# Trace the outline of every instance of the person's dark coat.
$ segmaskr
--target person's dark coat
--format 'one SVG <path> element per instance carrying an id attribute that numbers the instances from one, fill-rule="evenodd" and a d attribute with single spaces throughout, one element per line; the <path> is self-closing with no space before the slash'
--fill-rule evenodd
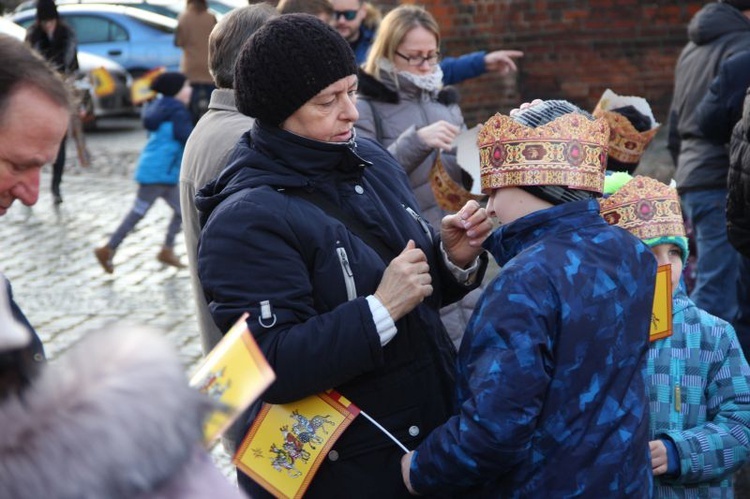
<path id="1" fill-rule="evenodd" d="M 196 206 L 201 213 L 203 226 L 198 251 L 198 272 L 213 318 L 224 332 L 246 311 L 251 315 L 247 324 L 278 377 L 262 397 L 268 403 L 289 403 L 334 387 L 411 448 L 454 412 L 454 349 L 440 321 L 439 307 L 458 299 L 474 287 L 458 284 L 443 263 L 438 235 L 417 215 L 418 207 L 402 168 L 378 144 L 365 139 L 341 145 L 314 141 L 256 122 L 254 128 L 243 136 L 222 174 L 198 193 Z M 314 478 L 305 497 L 409 497 L 399 472 L 402 450 L 363 417 L 358 417 L 340 438 Z M 339 221 L 305 199 L 289 193 L 295 189 L 316 190 L 354 218 L 385 245 L 393 258 L 413 239 L 428 257 L 434 293 L 397 323 L 398 334 L 383 348 L 365 297 L 375 292 L 387 265 L 377 252 Z M 250 492 L 253 497 L 268 496 L 258 487 Z M 260 307 L 264 301 L 271 305 L 265 314 Z M 484 257 L 478 281 L 482 278 L 486 261 Z"/>
<path id="2" fill-rule="evenodd" d="M 741 117 L 746 90 L 750 84 L 750 51 L 745 51 L 726 59 L 721 65 L 717 75 L 711 84 L 708 91 L 696 108 L 696 119 L 701 132 L 706 138 L 722 145 L 727 144 L 732 134 L 732 130 Z"/>
<path id="3" fill-rule="evenodd" d="M 689 42 L 682 51 L 675 69 L 675 83 L 669 119 L 668 147 L 677 166 L 675 177 L 678 191 L 682 193 L 690 190 L 721 189 L 726 185 L 728 158 L 726 148 L 722 145 L 707 139 L 699 128 L 695 108 L 707 92 L 723 61 L 733 55 L 750 49 L 750 20 L 739 10 L 725 3 L 708 3 L 692 19 L 688 27 Z"/>
<path id="4" fill-rule="evenodd" d="M 727 235 L 730 242 L 744 257 L 750 258 L 750 97 L 745 97 L 743 116 L 734 127 L 730 143 L 730 166 L 727 181 L 728 192 L 727 203 Z"/>
<path id="5" fill-rule="evenodd" d="M 30 46 L 36 50 L 59 71 L 66 75 L 70 75 L 79 69 L 77 57 L 77 42 L 75 34 L 72 28 L 66 22 L 58 18 L 56 27 L 51 40 L 46 34 L 39 23 L 35 23 L 27 29 L 26 41 Z"/>

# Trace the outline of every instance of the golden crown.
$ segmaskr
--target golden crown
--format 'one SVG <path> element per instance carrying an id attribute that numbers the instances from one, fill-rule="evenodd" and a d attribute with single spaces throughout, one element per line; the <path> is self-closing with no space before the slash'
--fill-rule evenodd
<path id="1" fill-rule="evenodd" d="M 441 159 L 441 155 L 438 153 L 431 169 L 430 174 L 430 185 L 436 201 L 439 207 L 448 212 L 457 212 L 470 200 L 474 200 L 482 202 L 487 196 L 473 194 L 451 178 L 444 166 Z"/>
<path id="2" fill-rule="evenodd" d="M 532 128 L 517 122 L 512 117 L 496 114 L 487 121 L 478 134 L 477 144 L 480 150 L 480 166 L 482 191 L 505 187 L 556 185 L 601 193 L 606 165 L 609 130 L 606 121 L 601 119 L 592 120 L 579 113 L 569 113 L 536 128 Z"/>
<path id="3" fill-rule="evenodd" d="M 599 200 L 602 216 L 609 224 L 619 226 L 627 230 L 642 240 L 660 237 L 679 236 L 685 236 L 685 230 L 678 195 L 676 190 L 653 178 L 642 176 L 635 176 L 611 196 Z"/>
<path id="4" fill-rule="evenodd" d="M 650 130 L 639 132 L 627 118 L 621 114 L 610 110 L 617 106 L 632 104 L 640 111 L 653 119 L 650 107 L 644 98 L 636 97 L 627 97 L 619 96 L 608 89 L 600 99 L 593 113 L 595 117 L 605 119 L 610 126 L 609 149 L 609 156 L 618 161 L 629 164 L 638 164 L 647 147 L 656 134 L 660 126 L 657 122 Z"/>

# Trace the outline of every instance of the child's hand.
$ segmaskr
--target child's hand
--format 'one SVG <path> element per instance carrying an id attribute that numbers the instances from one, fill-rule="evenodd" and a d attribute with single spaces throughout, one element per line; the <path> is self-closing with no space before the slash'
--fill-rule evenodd
<path id="1" fill-rule="evenodd" d="M 652 464 L 652 472 L 654 476 L 662 475 L 668 470 L 668 459 L 667 450 L 664 444 L 661 440 L 655 440 L 649 442 Z"/>

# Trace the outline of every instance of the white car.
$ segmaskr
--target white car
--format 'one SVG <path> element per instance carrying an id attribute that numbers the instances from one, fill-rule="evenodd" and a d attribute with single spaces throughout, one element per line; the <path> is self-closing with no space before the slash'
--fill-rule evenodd
<path id="1" fill-rule="evenodd" d="M 96 119 L 111 116 L 130 115 L 138 113 L 131 102 L 131 93 L 132 77 L 121 65 L 109 59 L 79 50 L 78 55 L 79 71 L 76 76 L 75 87 L 81 91 L 81 117 L 84 124 L 88 127 L 95 125 Z M 98 96 L 94 90 L 93 76 L 98 68 L 104 68 L 114 83 L 114 91 L 104 96 Z M 0 17 L 0 33 L 12 36 L 23 41 L 27 30 L 7 18 Z"/>

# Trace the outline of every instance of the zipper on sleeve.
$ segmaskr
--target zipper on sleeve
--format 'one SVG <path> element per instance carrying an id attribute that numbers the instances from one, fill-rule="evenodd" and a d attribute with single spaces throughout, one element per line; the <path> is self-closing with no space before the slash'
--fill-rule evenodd
<path id="1" fill-rule="evenodd" d="M 358 297 L 353 272 L 350 265 L 346 251 L 346 250 L 338 244 L 336 250 L 342 270 L 344 280 L 347 294 L 347 300 L 350 301 Z"/>

